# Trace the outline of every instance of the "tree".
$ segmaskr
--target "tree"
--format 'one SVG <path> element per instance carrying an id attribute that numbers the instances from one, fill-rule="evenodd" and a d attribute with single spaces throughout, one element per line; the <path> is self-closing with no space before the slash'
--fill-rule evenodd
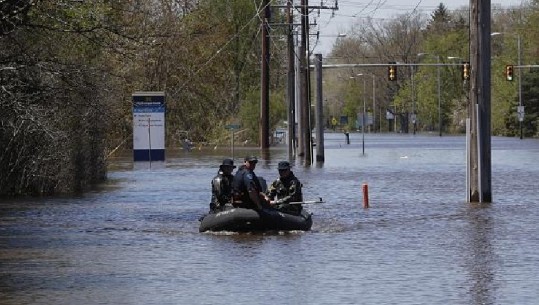
<path id="1" fill-rule="evenodd" d="M 404 63 L 412 63 L 418 53 L 423 51 L 420 49 L 423 39 L 422 29 L 425 25 L 424 16 L 415 13 L 396 16 L 394 20 L 376 21 L 369 19 L 363 19 L 354 24 L 347 38 L 339 40 L 329 56 L 342 58 L 347 63 L 381 63 L 393 61 Z M 376 97 L 379 102 L 380 109 L 395 108 L 404 113 L 401 117 L 406 117 L 412 109 L 411 96 L 396 98 L 397 94 L 402 94 L 401 89 L 409 84 L 411 72 L 410 68 L 399 67 L 397 71 L 397 82 L 388 83 L 386 74 L 388 69 L 372 69 L 366 68 L 356 69 L 352 75 L 359 73 L 374 74 L 376 79 L 387 81 L 378 83 Z M 340 99 L 336 99 L 329 102 L 338 103 Z"/>
<path id="2" fill-rule="evenodd" d="M 441 33 L 446 31 L 448 26 L 451 22 L 452 19 L 447 9 L 443 3 L 440 3 L 435 11 L 431 15 L 431 19 L 427 27 L 427 31 L 431 33 Z"/>
<path id="3" fill-rule="evenodd" d="M 92 183 L 103 180 L 106 174 L 105 153 L 108 128 L 110 124 L 109 116 L 113 116 L 114 87 L 109 87 L 110 71 L 105 54 L 106 47 L 112 44 L 109 30 L 100 17 L 112 7 L 97 3 L 74 3 L 66 5 L 53 2 L 32 2 L 32 6 L 25 6 L 28 2 L 18 2 L 16 14 L 8 11 L 15 9 L 14 2 L 3 2 L 0 8 L 3 16 L 12 16 L 4 20 L 8 25 L 3 24 L 0 39 L 0 78 L 3 85 L 0 91 L 0 132 L 0 173 L 0 195 L 29 194 L 48 194 L 62 192 L 79 192 L 85 190 Z"/>
<path id="4" fill-rule="evenodd" d="M 525 114 L 524 121 L 522 122 L 523 132 L 523 136 L 528 137 L 537 136 L 539 129 L 538 130 L 539 118 L 539 88 L 537 85 L 539 82 L 539 72 L 536 68 L 523 73 L 522 88 L 522 103 L 525 108 Z M 507 130 L 512 132 L 507 135 L 518 135 L 519 131 L 519 124 L 517 116 L 518 96 L 516 96 L 513 100 L 508 111 L 505 122 L 507 127 Z"/>

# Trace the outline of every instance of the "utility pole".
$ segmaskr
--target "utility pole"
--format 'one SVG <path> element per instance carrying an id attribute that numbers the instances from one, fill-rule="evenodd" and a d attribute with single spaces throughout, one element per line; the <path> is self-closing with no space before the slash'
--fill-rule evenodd
<path id="1" fill-rule="evenodd" d="M 293 156 L 296 148 L 295 141 L 296 136 L 295 131 L 295 92 L 295 63 L 294 40 L 293 15 L 292 0 L 288 0 L 287 3 L 287 11 L 286 11 L 288 27 L 287 39 L 288 49 L 288 56 L 287 93 L 288 103 L 287 107 L 288 135 L 288 147 L 289 159 Z"/>
<path id="2" fill-rule="evenodd" d="M 298 55 L 302 61 L 300 68 L 302 73 L 302 81 L 301 107 L 302 109 L 300 113 L 301 117 L 304 148 L 303 146 L 303 154 L 305 158 L 305 165 L 311 165 L 313 161 L 312 154 L 313 147 L 312 144 L 312 138 L 311 121 L 310 117 L 311 112 L 310 83 L 310 67 L 309 32 L 309 10 L 314 9 L 327 9 L 338 10 L 337 1 L 335 7 L 330 7 L 322 5 L 318 6 L 309 6 L 308 0 L 301 0 L 301 39 L 300 54 Z"/>
<path id="3" fill-rule="evenodd" d="M 469 122 L 468 153 L 468 177 L 467 194 L 469 202 L 492 202 L 491 177 L 491 130 L 490 126 L 491 120 L 490 114 L 491 110 L 491 95 L 490 91 L 491 79 L 490 57 L 491 53 L 490 37 L 491 31 L 491 0 L 470 0 L 470 64 L 471 68 L 470 83 L 470 99 L 468 107 Z"/>
<path id="4" fill-rule="evenodd" d="M 366 117 L 366 75 L 364 74 L 362 75 L 363 81 L 363 103 L 362 122 L 362 155 L 365 155 L 365 137 Z"/>
<path id="5" fill-rule="evenodd" d="M 303 148 L 304 144 L 303 137 L 303 124 L 302 120 L 303 114 L 302 100 L 303 90 L 301 89 L 303 84 L 302 70 L 302 66 L 303 60 L 299 54 L 301 54 L 301 44 L 299 43 L 299 39 L 301 35 L 298 31 L 295 31 L 294 40 L 294 46 L 295 54 L 294 58 L 295 70 L 295 115 L 296 113 L 295 119 L 296 127 L 295 131 L 296 139 L 296 154 L 298 157 L 303 156 Z"/>
<path id="6" fill-rule="evenodd" d="M 262 51 L 261 86 L 260 130 L 260 147 L 264 150 L 269 148 L 269 64 L 270 60 L 269 43 L 269 27 L 270 11 L 269 0 L 263 0 L 263 10 L 261 11 L 261 15 L 263 21 L 261 25 L 262 39 Z"/>
<path id="7" fill-rule="evenodd" d="M 316 162 L 325 162 L 324 141 L 324 131 L 323 110 L 323 106 L 322 71 L 322 54 L 315 54 L 315 60 L 316 82 L 316 92 L 317 90 L 316 99 L 316 118 L 315 122 L 316 128 Z"/>
<path id="8" fill-rule="evenodd" d="M 310 129 L 308 117 L 310 113 L 309 94 L 308 84 L 310 80 L 308 79 L 309 73 L 307 41 L 309 34 L 308 4 L 308 0 L 301 0 L 301 30 L 300 53 L 298 56 L 300 57 L 301 91 L 302 91 L 300 105 L 301 110 L 300 113 L 300 121 L 302 133 L 301 138 L 302 146 L 302 150 L 298 151 L 298 156 L 303 156 L 305 159 L 305 165 L 311 165 L 311 129 Z"/>

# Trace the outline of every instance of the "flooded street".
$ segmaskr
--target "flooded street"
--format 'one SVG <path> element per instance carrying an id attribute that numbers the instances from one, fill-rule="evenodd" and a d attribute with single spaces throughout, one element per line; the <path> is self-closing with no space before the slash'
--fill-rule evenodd
<path id="1" fill-rule="evenodd" d="M 305 200 L 324 199 L 327 203 L 305 206 L 313 215 L 312 232 L 257 234 L 198 233 L 199 219 L 209 208 L 210 182 L 223 158 L 231 156 L 229 148 L 170 152 L 166 164 L 134 167 L 129 157 L 112 160 L 108 183 L 82 197 L 6 200 L 0 201 L 0 304 L 272 304 L 536 304 L 539 297 L 539 236 L 537 227 L 539 195 L 539 140 L 493 137 L 492 142 L 493 204 L 466 204 L 465 191 L 466 168 L 465 137 L 365 134 L 365 155 L 362 154 L 362 134 L 351 134 L 348 146 L 343 134 L 327 134 L 324 164 L 306 168 L 298 164 L 292 169 L 304 186 Z M 277 177 L 277 163 L 289 156 L 284 148 L 272 150 L 258 165 L 255 172 L 270 182 Z M 370 209 L 362 209 L 362 183 L 369 184 Z M 238 148 L 234 151 L 236 164 L 241 163 L 245 154 L 259 152 Z"/>

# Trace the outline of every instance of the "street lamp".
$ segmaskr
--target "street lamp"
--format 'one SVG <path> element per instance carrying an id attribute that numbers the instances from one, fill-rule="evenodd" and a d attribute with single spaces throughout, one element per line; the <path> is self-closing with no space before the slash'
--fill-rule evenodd
<path id="1" fill-rule="evenodd" d="M 426 55 L 430 55 L 434 57 L 436 57 L 437 63 L 437 85 L 438 105 L 438 111 L 439 131 L 439 135 L 441 138 L 442 134 L 442 125 L 441 104 L 441 89 L 440 68 L 440 57 L 441 56 L 432 54 L 426 53 L 419 53 L 418 56 L 419 57 Z"/>
<path id="2" fill-rule="evenodd" d="M 519 108 L 518 106 L 519 114 L 519 123 L 520 135 L 520 139 L 523 139 L 523 128 L 522 124 L 523 116 L 520 116 L 521 110 L 522 108 L 522 114 L 524 114 L 523 108 L 522 105 L 522 94 L 521 73 L 521 38 L 520 34 L 512 35 L 517 37 L 517 56 L 518 78 L 518 94 Z M 500 32 L 492 32 L 491 34 L 492 38 L 494 36 L 503 35 L 506 33 Z"/>
<path id="3" fill-rule="evenodd" d="M 323 35 L 318 32 L 317 32 L 316 36 L 319 37 L 325 37 L 342 38 L 347 37 L 347 34 L 346 33 L 342 33 L 332 34 Z"/>

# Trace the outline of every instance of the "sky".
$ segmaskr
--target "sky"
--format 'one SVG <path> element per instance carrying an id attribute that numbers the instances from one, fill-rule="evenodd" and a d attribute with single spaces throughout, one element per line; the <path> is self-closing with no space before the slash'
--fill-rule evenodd
<path id="1" fill-rule="evenodd" d="M 442 3 L 450 10 L 460 9 L 469 5 L 470 0 L 368 0 L 309 0 L 309 6 L 320 5 L 320 1 L 327 6 L 333 7 L 337 1 L 339 9 L 333 12 L 332 10 L 321 10 L 319 16 L 317 11 L 311 12 L 309 16 L 311 25 L 316 20 L 317 26 L 311 26 L 311 34 L 319 30 L 320 39 L 314 48 L 314 54 L 318 53 L 327 54 L 330 52 L 335 40 L 339 34 L 345 34 L 355 22 L 361 18 L 366 18 L 385 19 L 415 11 L 429 15 Z M 491 8 L 500 7 L 505 8 L 519 6 L 528 2 L 525 0 L 491 0 Z"/>

